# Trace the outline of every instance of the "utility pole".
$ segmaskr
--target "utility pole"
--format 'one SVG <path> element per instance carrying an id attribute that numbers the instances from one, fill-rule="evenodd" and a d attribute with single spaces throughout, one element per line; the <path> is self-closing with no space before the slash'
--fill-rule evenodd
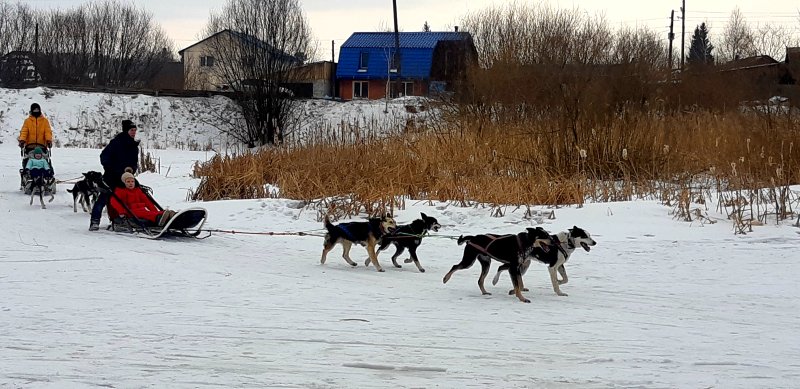
<path id="1" fill-rule="evenodd" d="M 681 71 L 683 71 L 685 62 L 685 27 L 686 15 L 685 0 L 682 0 L 681 12 L 682 26 L 681 49 Z"/>
<path id="2" fill-rule="evenodd" d="M 398 26 L 398 20 L 397 11 L 396 0 L 393 0 L 394 27 L 395 33 L 395 62 L 397 73 L 396 72 L 397 88 L 397 93 L 399 94 L 402 86 L 401 73 L 401 66 L 400 62 L 401 58 L 400 53 L 400 42 Z"/>
<path id="3" fill-rule="evenodd" d="M 39 27 L 37 22 L 35 25 L 34 50 L 34 56 L 38 58 L 39 46 Z"/>
<path id="4" fill-rule="evenodd" d="M 670 73 L 673 67 L 673 42 L 675 35 L 673 31 L 674 19 L 674 10 L 672 10 L 670 18 L 671 22 L 670 23 L 670 28 L 668 36 L 669 42 L 668 61 Z"/>
<path id="5" fill-rule="evenodd" d="M 333 39 L 331 42 L 331 53 L 332 57 L 331 62 L 335 62 L 335 42 Z"/>

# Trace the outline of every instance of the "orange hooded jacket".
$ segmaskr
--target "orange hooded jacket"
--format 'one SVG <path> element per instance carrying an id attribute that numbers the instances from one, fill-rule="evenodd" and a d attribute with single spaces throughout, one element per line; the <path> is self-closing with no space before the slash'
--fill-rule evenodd
<path id="1" fill-rule="evenodd" d="M 43 116 L 35 117 L 31 115 L 24 121 L 18 140 L 20 141 L 24 141 L 26 145 L 34 144 L 38 144 L 43 146 L 47 146 L 49 142 L 52 142 L 52 131 L 48 120 Z"/>

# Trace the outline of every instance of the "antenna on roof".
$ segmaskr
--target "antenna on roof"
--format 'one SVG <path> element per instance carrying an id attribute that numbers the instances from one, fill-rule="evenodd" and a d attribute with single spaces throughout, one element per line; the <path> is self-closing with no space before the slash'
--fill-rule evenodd
<path id="1" fill-rule="evenodd" d="M 399 95 L 402 85 L 401 77 L 400 50 L 400 43 L 398 26 L 398 22 L 396 0 L 393 0 L 394 27 L 395 33 L 395 61 L 397 72 L 396 80 L 397 82 L 397 86 L 396 90 Z M 389 93 L 390 96 L 387 96 L 387 100 L 391 96 L 391 89 Z"/>

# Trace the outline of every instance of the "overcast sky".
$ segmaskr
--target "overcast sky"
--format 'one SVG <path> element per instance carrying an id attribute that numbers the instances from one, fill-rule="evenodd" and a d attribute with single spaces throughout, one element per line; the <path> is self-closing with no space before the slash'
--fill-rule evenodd
<path id="1" fill-rule="evenodd" d="M 300 0 L 323 53 L 330 53 L 331 40 L 335 41 L 337 47 L 354 31 L 374 31 L 392 26 L 392 0 Z M 722 30 L 732 10 L 738 6 L 750 23 L 755 24 L 767 22 L 789 26 L 800 30 L 800 0 L 705 0 L 699 1 L 687 0 L 687 43 L 695 25 L 707 20 L 713 34 L 715 29 Z M 613 27 L 623 24 L 647 26 L 664 35 L 665 39 L 668 31 L 670 10 L 676 10 L 676 33 L 680 33 L 680 22 L 677 18 L 680 14 L 681 0 L 549 0 L 550 4 L 562 8 L 577 8 L 587 11 L 590 15 L 603 14 Z M 226 0 L 135 0 L 136 4 L 151 11 L 174 42 L 177 50 L 187 47 L 197 41 L 211 11 L 222 7 Z M 433 30 L 448 30 L 457 25 L 462 16 L 489 6 L 507 4 L 510 0 L 397 0 L 400 29 L 404 31 L 419 31 L 426 20 Z M 84 3 L 84 0 L 22 0 L 37 8 L 65 8 Z M 539 3 L 548 1 L 516 0 L 520 3 Z M 330 58 L 330 54 L 323 54 L 322 59 Z"/>

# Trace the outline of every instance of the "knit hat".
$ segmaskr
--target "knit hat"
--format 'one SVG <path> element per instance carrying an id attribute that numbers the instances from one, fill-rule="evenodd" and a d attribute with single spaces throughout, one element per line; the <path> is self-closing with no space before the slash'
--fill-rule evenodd
<path id="1" fill-rule="evenodd" d="M 41 109 L 39 105 L 40 104 L 34 103 L 31 105 L 30 114 L 34 116 L 39 116 L 41 113 Z"/>
<path id="2" fill-rule="evenodd" d="M 137 128 L 137 126 L 130 120 L 123 120 L 122 123 L 122 131 L 125 132 L 133 128 Z"/>
<path id="3" fill-rule="evenodd" d="M 125 182 L 127 178 L 135 179 L 133 174 L 129 173 L 130 172 L 126 172 L 122 174 L 121 179 L 123 183 Z"/>
<path id="4" fill-rule="evenodd" d="M 44 154 L 44 153 L 41 147 L 39 146 L 38 146 L 33 150 L 33 154 Z"/>

